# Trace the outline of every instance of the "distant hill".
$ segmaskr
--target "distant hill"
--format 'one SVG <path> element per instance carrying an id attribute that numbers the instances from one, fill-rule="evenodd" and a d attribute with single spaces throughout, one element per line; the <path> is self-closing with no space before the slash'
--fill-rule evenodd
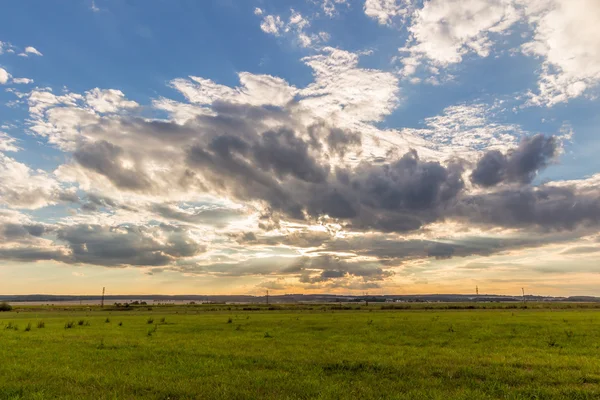
<path id="1" fill-rule="evenodd" d="M 486 294 L 478 295 L 448 294 L 408 295 L 373 295 L 357 296 L 322 294 L 288 294 L 268 296 L 270 303 L 324 302 L 356 302 L 360 301 L 379 302 L 391 301 L 410 302 L 470 302 L 475 301 L 498 302 L 508 302 L 523 301 L 523 296 L 513 296 Z M 234 295 L 107 295 L 104 302 L 108 304 L 116 301 L 189 302 L 236 303 L 259 303 L 267 301 L 265 296 Z M 29 295 L 0 295 L 0 301 L 15 302 L 80 302 L 101 301 L 102 295 L 84 295 L 80 296 L 68 295 L 31 294 Z M 524 300 L 531 301 L 591 302 L 600 302 L 600 297 L 584 296 L 559 297 L 526 295 Z"/>

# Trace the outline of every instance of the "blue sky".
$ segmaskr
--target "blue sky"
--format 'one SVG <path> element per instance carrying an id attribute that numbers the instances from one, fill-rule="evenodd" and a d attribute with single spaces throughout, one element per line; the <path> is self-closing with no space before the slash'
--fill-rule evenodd
<path id="1" fill-rule="evenodd" d="M 9 2 L 0 16 L 0 233 L 0 292 L 89 293 L 102 281 L 116 293 L 259 293 L 266 289 L 284 292 L 469 292 L 476 284 L 490 292 L 510 293 L 533 282 L 542 294 L 599 294 L 593 261 L 600 251 L 598 231 L 600 205 L 598 84 L 600 80 L 599 6 L 595 0 L 443 0 L 147 1 L 86 0 L 74 2 Z"/>

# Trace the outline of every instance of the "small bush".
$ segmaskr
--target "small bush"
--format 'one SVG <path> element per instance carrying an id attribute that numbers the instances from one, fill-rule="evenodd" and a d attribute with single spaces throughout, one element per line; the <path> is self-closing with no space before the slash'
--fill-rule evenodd
<path id="1" fill-rule="evenodd" d="M 227 323 L 230 324 L 232 323 L 232 319 L 233 318 L 229 317 Z"/>
<path id="2" fill-rule="evenodd" d="M 79 326 L 83 326 L 85 323 L 85 321 L 83 320 L 79 320 L 78 323 Z"/>
<path id="3" fill-rule="evenodd" d="M 12 310 L 12 306 L 6 302 L 0 302 L 0 312 L 7 312 Z"/>
<path id="4" fill-rule="evenodd" d="M 161 324 L 165 324 L 166 322 L 166 318 L 164 317 L 162 318 L 161 318 L 160 322 Z"/>
<path id="5" fill-rule="evenodd" d="M 240 331 L 241 329 L 241 325 L 237 325 L 235 329 L 236 331 Z"/>
<path id="6" fill-rule="evenodd" d="M 122 326 L 123 324 L 124 323 L 120 322 L 119 321 L 118 326 Z"/>
<path id="7" fill-rule="evenodd" d="M 147 323 L 148 324 L 152 324 L 154 323 L 154 319 L 152 318 L 148 318 Z"/>
<path id="8" fill-rule="evenodd" d="M 37 324 L 37 328 L 40 329 L 45 328 L 45 322 L 43 321 L 39 321 Z"/>
<path id="9" fill-rule="evenodd" d="M 572 338 L 574 336 L 574 332 L 571 330 L 565 330 L 565 333 L 568 338 Z"/>
<path id="10" fill-rule="evenodd" d="M 154 333 L 157 331 L 158 325 L 154 325 L 154 328 L 149 330 L 148 329 L 147 336 L 151 337 L 153 334 Z"/>
<path id="11" fill-rule="evenodd" d="M 13 322 L 9 322 L 5 327 L 5 329 L 10 330 L 16 330 L 14 331 L 18 330 L 18 326 L 17 325 L 12 323 Z"/>
<path id="12" fill-rule="evenodd" d="M 31 323 L 28 323 L 28 324 L 25 329 L 26 333 L 27 332 L 31 331 Z"/>
<path id="13" fill-rule="evenodd" d="M 72 321 L 70 321 L 66 323 L 65 322 L 64 329 L 70 329 L 74 327 L 75 323 Z"/>
<path id="14" fill-rule="evenodd" d="M 265 332 L 264 337 L 265 338 L 273 338 L 273 336 L 268 333 L 270 332 Z"/>
<path id="15" fill-rule="evenodd" d="M 105 323 L 110 323 L 110 318 L 107 317 L 105 320 Z"/>

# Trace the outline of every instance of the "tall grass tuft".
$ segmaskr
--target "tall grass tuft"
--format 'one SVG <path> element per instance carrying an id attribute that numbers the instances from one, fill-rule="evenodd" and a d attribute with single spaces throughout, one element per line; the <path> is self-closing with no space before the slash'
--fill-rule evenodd
<path id="1" fill-rule="evenodd" d="M 43 321 L 38 321 L 37 326 L 38 329 L 42 329 L 45 328 L 45 322 Z"/>
<path id="2" fill-rule="evenodd" d="M 31 331 L 31 323 L 28 323 L 25 329 L 26 333 L 27 332 Z"/>
<path id="3" fill-rule="evenodd" d="M 154 323 L 154 319 L 152 318 L 148 318 L 147 320 L 147 324 L 152 324 Z"/>
<path id="4" fill-rule="evenodd" d="M 12 323 L 13 322 L 8 322 L 8 323 L 5 327 L 5 329 L 9 330 L 13 330 L 17 331 L 18 330 L 18 326 L 17 325 Z"/>
<path id="5" fill-rule="evenodd" d="M 69 329 L 73 328 L 75 324 L 74 321 L 70 321 L 66 323 L 65 322 L 64 329 Z"/>

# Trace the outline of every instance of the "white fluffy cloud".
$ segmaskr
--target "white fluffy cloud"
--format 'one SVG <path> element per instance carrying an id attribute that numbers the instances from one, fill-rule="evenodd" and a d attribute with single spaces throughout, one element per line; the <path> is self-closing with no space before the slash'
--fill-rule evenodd
<path id="1" fill-rule="evenodd" d="M 538 93 L 532 94 L 532 103 L 537 104 L 544 104 L 550 106 L 581 95 L 588 88 L 598 84 L 600 79 L 600 2 L 593 0 L 532 0 L 524 3 L 528 19 L 534 28 L 533 40 L 523 45 L 524 53 L 541 57 L 543 61 L 543 69 L 540 76 Z"/>
<path id="2" fill-rule="evenodd" d="M 120 90 L 108 89 L 104 90 L 97 88 L 87 92 L 86 99 L 87 104 L 97 112 L 102 113 L 108 113 L 115 112 L 120 109 L 134 108 L 140 106 L 134 101 L 126 100 L 124 94 Z"/>
<path id="3" fill-rule="evenodd" d="M 266 33 L 278 36 L 285 34 L 289 34 L 294 36 L 298 45 L 302 47 L 311 47 L 329 40 L 329 36 L 326 32 L 310 33 L 305 30 L 310 26 L 310 21 L 300 13 L 291 8 L 290 12 L 290 16 L 287 22 L 283 21 L 280 16 L 266 15 L 261 22 L 261 29 Z M 260 14 L 254 13 L 257 15 L 262 15 L 262 9 Z"/>
<path id="4" fill-rule="evenodd" d="M 18 146 L 16 144 L 16 139 L 15 139 L 4 132 L 0 131 L 0 151 L 3 152 L 15 152 L 19 150 Z"/>
<path id="5" fill-rule="evenodd" d="M 597 85 L 600 81 L 600 3 L 595 0 L 432 0 L 424 2 L 423 7 L 412 12 L 409 29 L 410 37 L 407 45 L 399 49 L 404 53 L 402 75 L 406 77 L 413 75 L 422 64 L 429 65 L 429 72 L 435 75 L 439 73 L 439 68 L 462 62 L 464 57 L 470 53 L 484 58 L 494 52 L 494 47 L 502 40 L 499 35 L 508 33 L 517 22 L 521 23 L 519 28 L 530 32 L 532 36 L 521 47 L 524 54 L 539 57 L 542 63 L 538 81 L 538 89 L 529 93 L 530 104 L 551 106 L 582 95 L 590 88 Z M 366 0 L 365 13 L 383 24 L 389 23 L 396 10 L 404 11 L 395 2 L 386 0 Z M 439 82 L 436 78 L 430 82 Z"/>
<path id="6" fill-rule="evenodd" d="M 321 3 L 321 6 L 326 15 L 330 16 L 331 17 L 337 14 L 337 6 L 344 5 L 348 6 L 348 0 L 313 0 Z"/>
<path id="7" fill-rule="evenodd" d="M 488 56 L 492 43 L 488 35 L 503 32 L 519 19 L 512 0 L 432 0 L 425 3 L 423 7 L 415 12 L 409 29 L 412 43 L 404 49 L 414 56 L 424 58 L 439 66 L 445 66 L 449 64 L 461 62 L 463 56 L 471 52 L 483 57 Z"/>
<path id="8" fill-rule="evenodd" d="M 399 16 L 405 16 L 408 12 L 410 0 L 366 0 L 364 6 L 364 11 L 366 15 L 377 20 L 382 25 L 390 24 L 393 18 Z"/>
<path id="9" fill-rule="evenodd" d="M 6 84 L 9 80 L 11 76 L 5 69 L 1 68 L 0 69 L 0 84 Z"/>
<path id="10" fill-rule="evenodd" d="M 315 81 L 301 91 L 300 95 L 304 98 L 299 103 L 316 114 L 324 118 L 334 118 L 342 116 L 344 120 L 351 122 L 362 121 L 378 121 L 390 113 L 397 106 L 398 98 L 398 80 L 393 74 L 376 70 L 358 68 L 359 57 L 357 54 L 329 47 L 322 50 L 324 53 L 304 58 L 303 61 L 314 70 Z"/>
<path id="11" fill-rule="evenodd" d="M 56 203 L 59 199 L 61 190 L 58 181 L 48 173 L 40 170 L 34 171 L 26 165 L 0 153 L 0 204 L 15 208 L 35 209 Z"/>
<path id="12" fill-rule="evenodd" d="M 34 82 L 34 80 L 29 78 L 13 78 L 12 81 L 13 83 L 18 84 L 30 84 Z"/>
<path id="13" fill-rule="evenodd" d="M 43 54 L 34 47 L 30 46 L 29 46 L 25 48 L 25 53 L 30 54 L 36 55 L 38 56 L 42 56 Z"/>
<path id="14" fill-rule="evenodd" d="M 282 21 L 280 16 L 266 15 L 260 25 L 262 30 L 266 33 L 272 34 L 278 36 L 284 25 L 283 21 Z M 261 15 L 260 13 L 256 15 Z"/>

